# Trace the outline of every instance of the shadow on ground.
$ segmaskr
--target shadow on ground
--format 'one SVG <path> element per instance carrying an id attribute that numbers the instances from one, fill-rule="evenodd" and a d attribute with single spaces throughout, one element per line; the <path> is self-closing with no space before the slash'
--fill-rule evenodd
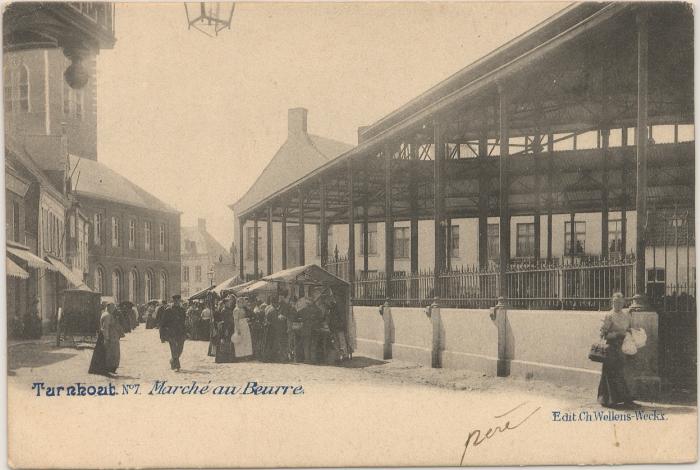
<path id="1" fill-rule="evenodd" d="M 378 360 L 370 358 L 360 356 L 356 356 L 351 359 L 334 364 L 338 367 L 349 368 L 364 368 L 374 366 L 387 364 L 387 361 Z"/>
<path id="2" fill-rule="evenodd" d="M 8 374 L 17 369 L 22 368 L 34 368 L 46 366 L 70 359 L 74 357 L 78 354 L 77 350 L 73 348 L 64 348 L 58 349 L 49 344 L 21 344 L 8 349 Z"/>

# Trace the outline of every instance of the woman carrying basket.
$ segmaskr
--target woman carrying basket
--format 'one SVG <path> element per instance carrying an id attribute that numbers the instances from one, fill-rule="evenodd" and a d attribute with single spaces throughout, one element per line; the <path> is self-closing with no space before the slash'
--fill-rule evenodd
<path id="1" fill-rule="evenodd" d="M 625 369 L 625 355 L 621 349 L 627 332 L 631 330 L 631 316 L 629 311 L 623 309 L 625 299 L 622 293 L 617 292 L 611 297 L 612 311 L 606 315 L 601 330 L 601 338 L 605 340 L 608 346 L 606 356 L 603 362 L 602 373 L 598 389 L 598 401 L 602 406 L 612 408 L 634 408 L 640 406 L 634 402 L 624 375 Z"/>

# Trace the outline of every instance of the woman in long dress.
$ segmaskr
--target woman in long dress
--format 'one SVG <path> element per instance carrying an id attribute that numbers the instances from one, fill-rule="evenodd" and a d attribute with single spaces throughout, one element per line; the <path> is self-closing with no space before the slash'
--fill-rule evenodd
<path id="1" fill-rule="evenodd" d="M 89 374 L 104 375 L 108 376 L 109 374 L 106 363 L 106 350 L 104 342 L 104 335 L 100 329 L 95 347 L 92 356 L 89 368 Z"/>
<path id="2" fill-rule="evenodd" d="M 106 310 L 102 315 L 100 321 L 101 330 L 104 340 L 104 344 L 106 353 L 105 366 L 108 373 L 115 373 L 120 364 L 120 339 L 123 334 L 121 325 L 115 314 L 116 308 L 114 304 L 109 303 Z"/>
<path id="3" fill-rule="evenodd" d="M 235 329 L 234 325 L 233 308 L 233 297 L 231 300 L 227 300 L 224 308 L 221 313 L 222 319 L 217 325 L 218 331 L 218 343 L 216 349 L 215 363 L 228 363 L 235 362 L 235 358 L 234 347 L 231 339 Z"/>
<path id="4" fill-rule="evenodd" d="M 626 333 L 631 329 L 631 316 L 629 311 L 623 310 L 624 302 L 624 295 L 618 292 L 612 295 L 612 311 L 606 315 L 601 330 L 601 338 L 606 340 L 608 345 L 606 358 L 603 363 L 601 379 L 598 389 L 598 401 L 602 406 L 614 408 L 619 407 L 636 407 L 625 378 L 625 356 L 621 349 Z"/>
<path id="5" fill-rule="evenodd" d="M 238 298 L 236 301 L 236 307 L 233 312 L 234 332 L 233 338 L 235 358 L 239 360 L 252 357 L 253 353 L 251 334 L 246 317 L 245 306 L 245 298 Z"/>

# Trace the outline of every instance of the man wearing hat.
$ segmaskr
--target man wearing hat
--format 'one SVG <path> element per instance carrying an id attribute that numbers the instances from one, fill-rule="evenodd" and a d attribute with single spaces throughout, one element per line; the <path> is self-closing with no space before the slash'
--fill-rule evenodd
<path id="1" fill-rule="evenodd" d="M 160 329 L 160 334 L 161 342 L 168 341 L 171 351 L 171 356 L 170 365 L 173 370 L 180 370 L 180 365 L 179 358 L 182 353 L 186 336 L 185 319 L 185 312 L 181 305 L 181 295 L 175 295 L 172 297 L 173 303 L 162 314 Z"/>

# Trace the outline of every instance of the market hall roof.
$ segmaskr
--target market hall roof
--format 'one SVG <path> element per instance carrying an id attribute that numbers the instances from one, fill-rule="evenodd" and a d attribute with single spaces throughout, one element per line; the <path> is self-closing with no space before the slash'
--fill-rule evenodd
<path id="1" fill-rule="evenodd" d="M 358 145 L 236 215 L 244 217 L 266 206 L 273 198 L 285 197 L 293 215 L 296 189 L 307 184 L 313 186 L 322 174 L 326 181 L 341 180 L 349 160 L 363 160 L 356 166 L 369 168 L 390 145 L 396 147 L 407 138 L 419 145 L 432 143 L 435 118 L 440 116 L 444 141 L 448 143 L 471 143 L 484 135 L 496 143 L 498 136 L 498 99 L 500 86 L 507 88 L 510 102 L 509 129 L 511 138 L 522 138 L 546 131 L 553 133 L 571 133 L 595 130 L 600 123 L 604 108 L 598 92 L 604 83 L 612 99 L 607 104 L 608 125 L 632 127 L 636 125 L 637 13 L 648 15 L 649 52 L 649 121 L 652 125 L 693 123 L 693 16 L 690 6 L 678 3 L 622 2 L 595 3 L 582 2 L 573 4 L 453 75 L 370 126 L 360 129 Z M 306 196 L 307 223 L 317 220 L 319 200 Z M 347 193 L 341 194 L 332 183 L 326 200 L 346 201 Z M 363 190 L 382 199 L 384 183 Z M 381 166 L 375 165 L 365 176 L 383 180 Z M 457 164 L 472 165 L 467 158 Z"/>
<path id="2" fill-rule="evenodd" d="M 102 163 L 72 155 L 70 157 L 71 186 L 75 194 L 91 197 L 162 212 L 181 213 L 176 209 L 160 200 L 126 178 Z"/>
<path id="3" fill-rule="evenodd" d="M 354 146 L 331 139 L 307 133 L 307 110 L 303 108 L 293 108 L 288 111 L 288 136 L 286 140 L 278 150 L 270 162 L 247 192 L 236 202 L 228 206 L 238 215 L 244 213 L 251 207 L 273 194 L 283 189 L 309 173 L 326 164 L 349 150 Z"/>

